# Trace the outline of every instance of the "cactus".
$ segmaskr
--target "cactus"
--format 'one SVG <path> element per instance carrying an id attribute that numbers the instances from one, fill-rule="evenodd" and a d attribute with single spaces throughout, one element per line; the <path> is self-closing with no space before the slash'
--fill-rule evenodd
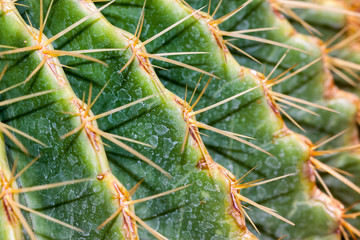
<path id="1" fill-rule="evenodd" d="M 294 101 L 310 104 L 311 110 L 320 114 L 325 130 L 353 118 L 356 108 L 347 95 L 327 99 L 315 95 L 325 89 L 323 65 L 305 54 L 310 50 L 321 53 L 316 44 L 311 45 L 308 37 L 303 37 L 301 44 L 293 44 L 282 39 L 266 40 L 252 38 L 272 45 L 268 48 L 258 44 L 264 52 L 261 58 L 265 59 L 269 48 L 274 49 L 276 61 L 283 59 L 287 65 L 304 58 L 316 63 L 308 68 L 300 68 L 302 74 L 269 79 L 260 73 L 239 64 L 256 68 L 249 59 L 232 57 L 226 45 L 237 47 L 223 39 L 223 31 L 217 25 L 231 26 L 244 11 L 239 11 L 242 1 L 228 1 L 236 10 L 227 15 L 225 5 L 219 5 L 218 12 L 222 17 L 214 21 L 204 9 L 194 10 L 186 2 L 174 0 L 116 1 L 95 4 L 84 0 L 39 0 L 9 1 L 1 0 L 0 56 L 2 109 L 0 130 L 5 134 L 2 145 L 0 211 L 2 222 L 0 233 L 3 239 L 49 239 L 62 239 L 66 236 L 75 239 L 255 239 L 255 235 L 261 233 L 260 239 L 277 239 L 287 235 L 287 239 L 340 239 L 345 229 L 359 237 L 359 231 L 347 222 L 343 205 L 319 189 L 315 183 L 316 167 L 323 168 L 327 166 L 313 157 L 333 152 L 320 151 L 309 139 L 288 129 L 282 118 L 276 101 L 282 92 L 304 82 L 314 73 L 320 73 L 314 84 L 305 85 L 306 99 Z M 299 113 L 294 116 L 312 126 L 320 123 L 308 114 Z M 310 139 L 320 138 L 325 131 L 314 130 L 307 133 Z M 334 146 L 341 147 L 349 135 L 344 135 Z M 352 182 L 344 181 L 349 187 L 359 190 Z M 293 27 L 287 25 L 278 32 L 286 32 Z M 334 114 L 332 108 L 345 114 L 340 117 Z M 246 204 L 259 209 L 247 212 Z M 292 50 L 282 58 L 285 48 Z M 274 91 L 270 88 L 278 82 L 285 82 L 276 86 Z M 302 49 L 308 43 L 311 48 Z"/>

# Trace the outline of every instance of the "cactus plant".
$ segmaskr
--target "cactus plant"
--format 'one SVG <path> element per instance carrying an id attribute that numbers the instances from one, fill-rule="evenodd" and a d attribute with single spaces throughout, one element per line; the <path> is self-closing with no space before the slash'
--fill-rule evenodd
<path id="1" fill-rule="evenodd" d="M 223 21 L 227 26 L 233 24 L 229 19 L 239 13 L 241 1 L 228 1 L 237 9 L 214 23 L 207 13 L 192 9 L 186 2 L 171 0 L 128 1 L 122 0 L 95 4 L 85 0 L 39 0 L 9 1 L 1 0 L 0 56 L 2 109 L 1 116 L 1 130 L 5 135 L 6 148 L 2 147 L 1 172 L 1 200 L 2 239 L 22 239 L 21 235 L 34 239 L 187 239 L 256 239 L 254 234 L 261 233 L 261 239 L 276 239 L 287 235 L 287 239 L 339 239 L 346 229 L 359 236 L 357 229 L 345 221 L 343 205 L 316 187 L 314 166 L 327 166 L 311 157 L 320 153 L 308 139 L 288 129 L 282 119 L 274 93 L 269 86 L 277 79 L 269 81 L 260 73 L 240 65 L 230 53 L 217 25 Z M 280 82 L 292 77 L 292 83 L 278 87 L 277 91 L 284 92 L 296 83 L 303 83 L 311 73 L 320 72 L 316 85 L 307 86 L 308 97 L 301 102 L 319 100 L 313 96 L 324 88 L 322 64 L 317 63 L 301 75 L 280 77 Z M 330 107 L 347 114 L 343 118 L 322 111 L 331 109 L 320 106 L 318 101 L 311 107 L 321 107 L 321 122 L 338 124 L 353 117 L 353 103 L 344 106 L 338 97 Z M 288 56 L 290 64 L 301 58 L 311 59 L 299 43 L 292 47 L 291 43 L 276 39 L 265 41 L 275 46 L 277 62 L 287 47 L 292 49 Z M 297 119 L 304 119 L 309 125 L 317 123 L 306 114 L 296 114 Z M 323 131 L 313 131 L 307 136 L 312 139 L 319 138 Z M 248 213 L 244 203 L 260 209 Z M 237 58 L 242 65 L 253 66 L 246 61 Z M 358 186 L 345 182 L 357 191 Z M 217 9 L 221 13 L 226 9 L 222 6 Z M 265 59 L 267 49 L 262 47 Z M 245 225 L 245 216 L 250 223 Z"/>

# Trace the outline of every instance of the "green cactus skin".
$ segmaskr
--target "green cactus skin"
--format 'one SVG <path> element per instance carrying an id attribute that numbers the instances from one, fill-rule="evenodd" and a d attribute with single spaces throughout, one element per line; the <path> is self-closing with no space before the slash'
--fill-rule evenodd
<path id="1" fill-rule="evenodd" d="M 299 174 L 296 178 L 286 179 L 287 183 L 291 182 L 292 187 L 283 189 L 284 198 L 275 196 L 280 194 L 276 189 L 280 190 L 281 183 L 273 184 L 270 188 L 260 187 L 256 190 L 243 190 L 244 195 L 273 208 L 288 217 L 285 209 L 280 207 L 291 203 L 301 206 L 296 213 L 290 216 L 290 220 L 296 221 L 297 227 L 293 229 L 260 213 L 253 214 L 252 218 L 262 230 L 262 238 L 271 238 L 280 237 L 289 233 L 292 239 L 314 238 L 317 234 L 325 237 L 327 233 L 336 239 L 337 220 L 327 217 L 321 204 L 313 199 L 311 193 L 317 192 L 306 177 L 301 177 L 309 155 L 309 146 L 300 138 L 286 129 L 279 116 L 271 107 L 263 91 L 254 91 L 237 99 L 236 103 L 230 103 L 198 116 L 201 121 L 207 123 L 215 123 L 213 126 L 226 130 L 255 137 L 257 144 L 275 156 L 271 157 L 248 147 L 222 137 L 216 136 L 216 143 L 210 138 L 204 139 L 206 145 L 215 160 L 225 166 L 239 176 L 245 173 L 244 167 L 251 169 L 255 164 L 259 164 L 252 175 L 252 180 L 263 177 L 269 178 L 287 173 L 284 169 L 291 171 L 299 170 Z M 240 67 L 229 54 L 224 54 L 217 44 L 206 22 L 202 19 L 197 22 L 175 30 L 146 46 L 149 53 L 174 52 L 210 52 L 210 54 L 173 58 L 200 67 L 205 70 L 213 73 L 221 79 L 211 81 L 204 95 L 198 104 L 199 108 L 206 106 L 248 89 L 261 79 L 257 73 Z M 148 26 L 141 36 L 144 41 L 156 33 L 179 20 L 186 14 L 177 17 L 179 10 L 190 11 L 175 1 L 147 1 L 144 24 Z M 184 96 L 186 84 L 190 90 L 194 90 L 199 74 L 154 61 L 154 64 L 168 69 L 168 71 L 159 70 L 157 72 L 166 87 L 180 96 Z M 134 31 L 137 21 L 130 16 L 134 13 L 128 9 L 140 8 L 142 1 L 135 2 L 117 1 L 116 3 L 103 11 L 104 16 L 114 24 L 129 31 Z M 305 227 L 309 220 L 304 220 L 305 216 L 309 217 L 315 215 L 314 211 L 320 217 L 313 224 L 319 224 L 319 232 L 305 232 Z M 296 218 L 301 210 L 308 213 L 303 215 L 301 220 Z M 200 91 L 206 82 L 202 82 L 199 87 Z M 212 136 L 207 130 L 205 134 Z M 129 24 L 130 19 L 134 22 Z"/>
<path id="2" fill-rule="evenodd" d="M 196 131 L 192 133 L 197 139 L 189 139 L 183 154 L 181 154 L 181 146 L 185 133 L 186 125 L 184 121 L 183 104 L 180 99 L 166 90 L 160 83 L 151 67 L 144 69 L 143 65 L 148 63 L 146 59 L 142 62 L 134 61 L 122 74 L 117 73 L 130 57 L 130 49 L 122 53 L 101 53 L 93 55 L 109 63 L 109 69 L 99 65 L 68 57 L 61 59 L 62 63 L 76 68 L 79 70 L 66 70 L 66 74 L 77 94 L 82 95 L 83 91 L 87 91 L 91 82 L 96 94 L 103 86 L 107 80 L 112 79 L 92 109 L 94 113 L 100 113 L 125 104 L 145 96 L 154 95 L 159 95 L 149 103 L 132 107 L 122 112 L 98 120 L 100 129 L 155 145 L 155 149 L 134 145 L 132 147 L 151 159 L 172 175 L 172 179 L 169 179 L 157 170 L 137 160 L 130 154 L 116 146 L 112 145 L 107 152 L 115 176 L 129 188 L 141 179 L 145 179 L 135 194 L 134 198 L 141 198 L 188 184 L 192 184 L 188 188 L 165 197 L 137 205 L 136 214 L 157 231 L 170 239 L 182 239 L 186 238 L 197 239 L 254 239 L 255 237 L 246 229 L 242 213 L 235 209 L 240 206 L 234 195 L 235 190 L 231 187 L 236 178 L 228 171 L 212 161 Z M 54 43 L 54 48 L 64 50 L 95 49 L 122 49 L 128 46 L 131 35 L 110 25 L 104 18 L 99 18 L 94 21 L 88 22 Z M 66 27 L 92 12 L 94 8 L 92 4 L 71 0 L 54 2 L 45 31 L 48 36 L 54 35 Z M 39 4 L 36 0 L 29 2 L 32 23 L 37 27 Z M 139 229 L 141 239 L 152 239 L 151 234 Z M 46 9 L 50 1 L 44 1 L 44 9 Z M 62 21 L 64 15 L 68 16 L 66 22 Z M 208 161 L 208 167 L 203 161 Z"/>
<path id="3" fill-rule="evenodd" d="M 76 127 L 81 123 L 78 119 L 70 118 L 61 111 L 79 113 L 80 100 L 76 98 L 62 70 L 48 60 L 45 65 L 34 78 L 24 85 L 16 88 L 2 95 L 3 100 L 31 93 L 52 89 L 57 90 L 51 94 L 8 105 L 2 112 L 2 121 L 46 143 L 49 147 L 45 148 L 26 139 L 18 137 L 32 155 L 42 154 L 41 158 L 20 176 L 18 183 L 21 187 L 27 187 L 84 178 L 94 178 L 85 184 L 77 184 L 65 187 L 28 193 L 25 196 L 23 204 L 33 209 L 38 209 L 43 213 L 82 229 L 85 233 L 80 233 L 31 214 L 31 225 L 38 239 L 62 239 L 66 236 L 79 239 L 81 238 L 122 239 L 126 232 L 122 218 L 118 218 L 112 225 L 99 231 L 95 229 L 100 224 L 120 206 L 115 197 L 118 191 L 127 192 L 117 179 L 112 176 L 99 136 L 94 136 L 91 140 L 85 132 L 64 140 L 59 140 L 62 135 Z M 0 20 L 1 29 L 0 34 L 1 44 L 20 47 L 36 45 L 36 41 L 26 29 L 23 23 L 14 10 L 1 15 Z M 35 51 L 5 58 L 10 65 L 1 83 L 3 89 L 23 81 L 44 58 L 39 51 Z M 20 170 L 29 163 L 29 157 L 22 153 L 14 144 L 8 143 L 8 155 L 10 160 L 17 159 Z M 4 67 L 5 61 L 0 61 L 0 66 Z M 0 239 L 11 239 L 2 235 Z M 136 226 L 133 221 L 133 227 L 136 232 Z M 59 61 L 52 57 L 51 61 Z M 96 122 L 92 123 L 96 126 Z"/>

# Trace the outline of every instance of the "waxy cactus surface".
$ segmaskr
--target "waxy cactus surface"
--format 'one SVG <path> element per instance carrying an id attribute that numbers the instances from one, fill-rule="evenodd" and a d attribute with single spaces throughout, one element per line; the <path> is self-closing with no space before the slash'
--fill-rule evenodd
<path id="1" fill-rule="evenodd" d="M 360 18 L 355 3 L 342 1 L 336 11 L 330 0 L 320 2 L 285 0 L 211 0 L 124 0 L 102 1 L 78 0 L 0 0 L 0 240 L 38 239 L 309 239 L 339 239 L 360 238 L 358 214 L 360 163 L 358 127 L 360 102 L 356 94 L 359 67 L 355 50 L 360 43 L 355 29 Z"/>

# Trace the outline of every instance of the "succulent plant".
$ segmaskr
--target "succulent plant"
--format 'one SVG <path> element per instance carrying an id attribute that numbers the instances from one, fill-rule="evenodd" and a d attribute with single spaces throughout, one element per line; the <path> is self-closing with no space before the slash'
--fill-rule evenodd
<path id="1" fill-rule="evenodd" d="M 263 0 L 245 1 L 116 0 L 110 1 L 66 0 L 0 0 L 0 77 L 1 115 L 0 130 L 5 136 L 0 138 L 0 199 L 1 239 L 292 239 L 340 239 L 349 235 L 360 238 L 357 222 L 349 222 L 347 218 L 357 217 L 357 212 L 347 213 L 360 194 L 360 187 L 342 175 L 349 167 L 354 176 L 359 174 L 357 119 L 359 106 L 357 97 L 335 87 L 328 65 L 321 57 L 327 54 L 317 38 L 297 33 L 290 23 L 279 15 L 276 8 L 286 3 Z M 332 176 L 324 175 L 326 186 L 317 170 L 323 170 Z M 330 134 L 336 137 L 313 143 Z M 355 59 L 343 58 L 355 65 Z M 259 61 L 266 67 L 264 74 Z M 298 110 L 285 107 L 280 104 L 285 104 Z M 283 120 L 282 115 L 291 120 Z"/>

